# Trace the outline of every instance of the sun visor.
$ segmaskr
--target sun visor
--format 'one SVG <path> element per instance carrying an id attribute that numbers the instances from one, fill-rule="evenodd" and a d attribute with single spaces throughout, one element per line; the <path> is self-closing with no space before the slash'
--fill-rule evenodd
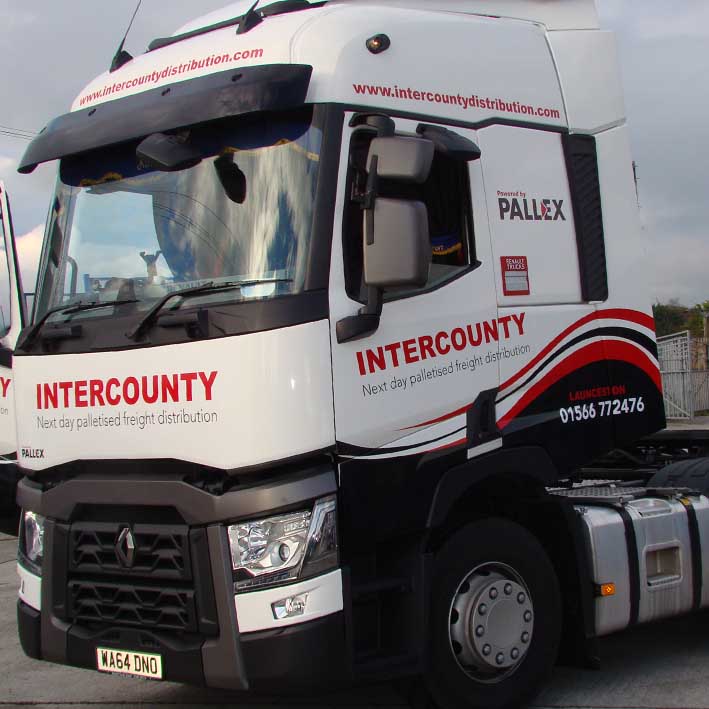
<path id="1" fill-rule="evenodd" d="M 172 130 L 207 121 L 259 111 L 276 110 L 301 106 L 305 102 L 313 69 L 309 65 L 273 64 L 226 71 L 161 87 L 66 114 L 53 120 L 30 144 L 17 168 L 20 173 L 30 173 L 41 163 L 105 146 L 136 139 L 154 133 Z"/>

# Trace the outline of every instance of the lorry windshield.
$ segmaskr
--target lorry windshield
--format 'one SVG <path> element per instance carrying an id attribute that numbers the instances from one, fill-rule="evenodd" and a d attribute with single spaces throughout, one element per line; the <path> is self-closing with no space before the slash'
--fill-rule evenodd
<path id="1" fill-rule="evenodd" d="M 310 252 L 322 133 L 311 109 L 294 112 L 252 116 L 196 126 L 179 133 L 177 140 L 198 151 L 202 159 L 197 165 L 172 172 L 154 170 L 136 157 L 136 142 L 62 160 L 43 258 L 37 317 L 62 305 L 91 302 L 135 301 L 141 311 L 171 292 L 208 284 L 245 283 L 244 287 L 198 295 L 194 300 L 201 302 L 272 298 L 304 291 Z M 111 310 L 95 309 L 78 312 L 74 318 L 110 316 Z"/>

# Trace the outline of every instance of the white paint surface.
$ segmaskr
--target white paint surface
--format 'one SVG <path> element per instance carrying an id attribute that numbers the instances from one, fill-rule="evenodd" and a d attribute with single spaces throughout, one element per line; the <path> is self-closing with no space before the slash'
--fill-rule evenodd
<path id="1" fill-rule="evenodd" d="M 239 630 L 242 634 L 263 630 L 270 630 L 306 622 L 343 610 L 342 579 L 341 571 L 339 569 L 328 574 L 295 584 L 235 595 L 235 601 Z M 278 620 L 274 619 L 272 604 L 289 597 L 308 594 L 304 615 Z"/>

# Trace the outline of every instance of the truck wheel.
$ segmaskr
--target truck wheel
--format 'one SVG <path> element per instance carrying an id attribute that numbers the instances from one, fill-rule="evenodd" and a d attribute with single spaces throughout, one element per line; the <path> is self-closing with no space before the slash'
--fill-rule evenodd
<path id="1" fill-rule="evenodd" d="M 487 519 L 470 524 L 454 535 L 437 554 L 434 567 L 430 627 L 432 653 L 426 683 L 434 703 L 443 709 L 510 709 L 522 706 L 531 699 L 551 672 L 557 656 L 561 627 L 561 598 L 555 571 L 542 545 L 521 525 L 502 519 Z"/>
<path id="2" fill-rule="evenodd" d="M 647 487 L 684 487 L 699 491 L 709 497 L 709 458 L 696 458 L 672 463 L 657 471 L 647 483 Z"/>

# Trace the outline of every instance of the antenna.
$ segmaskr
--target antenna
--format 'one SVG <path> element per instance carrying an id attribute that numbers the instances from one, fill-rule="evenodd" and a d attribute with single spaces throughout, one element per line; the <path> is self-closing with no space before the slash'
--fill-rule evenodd
<path id="1" fill-rule="evenodd" d="M 109 70 L 112 74 L 114 72 L 133 59 L 133 56 L 128 52 L 124 50 L 124 45 L 142 3 L 142 0 L 138 0 L 138 3 L 129 24 L 124 36 L 114 57 Z"/>
<path id="2" fill-rule="evenodd" d="M 639 194 L 639 190 L 638 186 L 639 184 L 638 167 L 637 162 L 633 159 L 632 164 L 634 180 L 636 195 L 636 200 L 639 207 L 640 205 Z"/>

